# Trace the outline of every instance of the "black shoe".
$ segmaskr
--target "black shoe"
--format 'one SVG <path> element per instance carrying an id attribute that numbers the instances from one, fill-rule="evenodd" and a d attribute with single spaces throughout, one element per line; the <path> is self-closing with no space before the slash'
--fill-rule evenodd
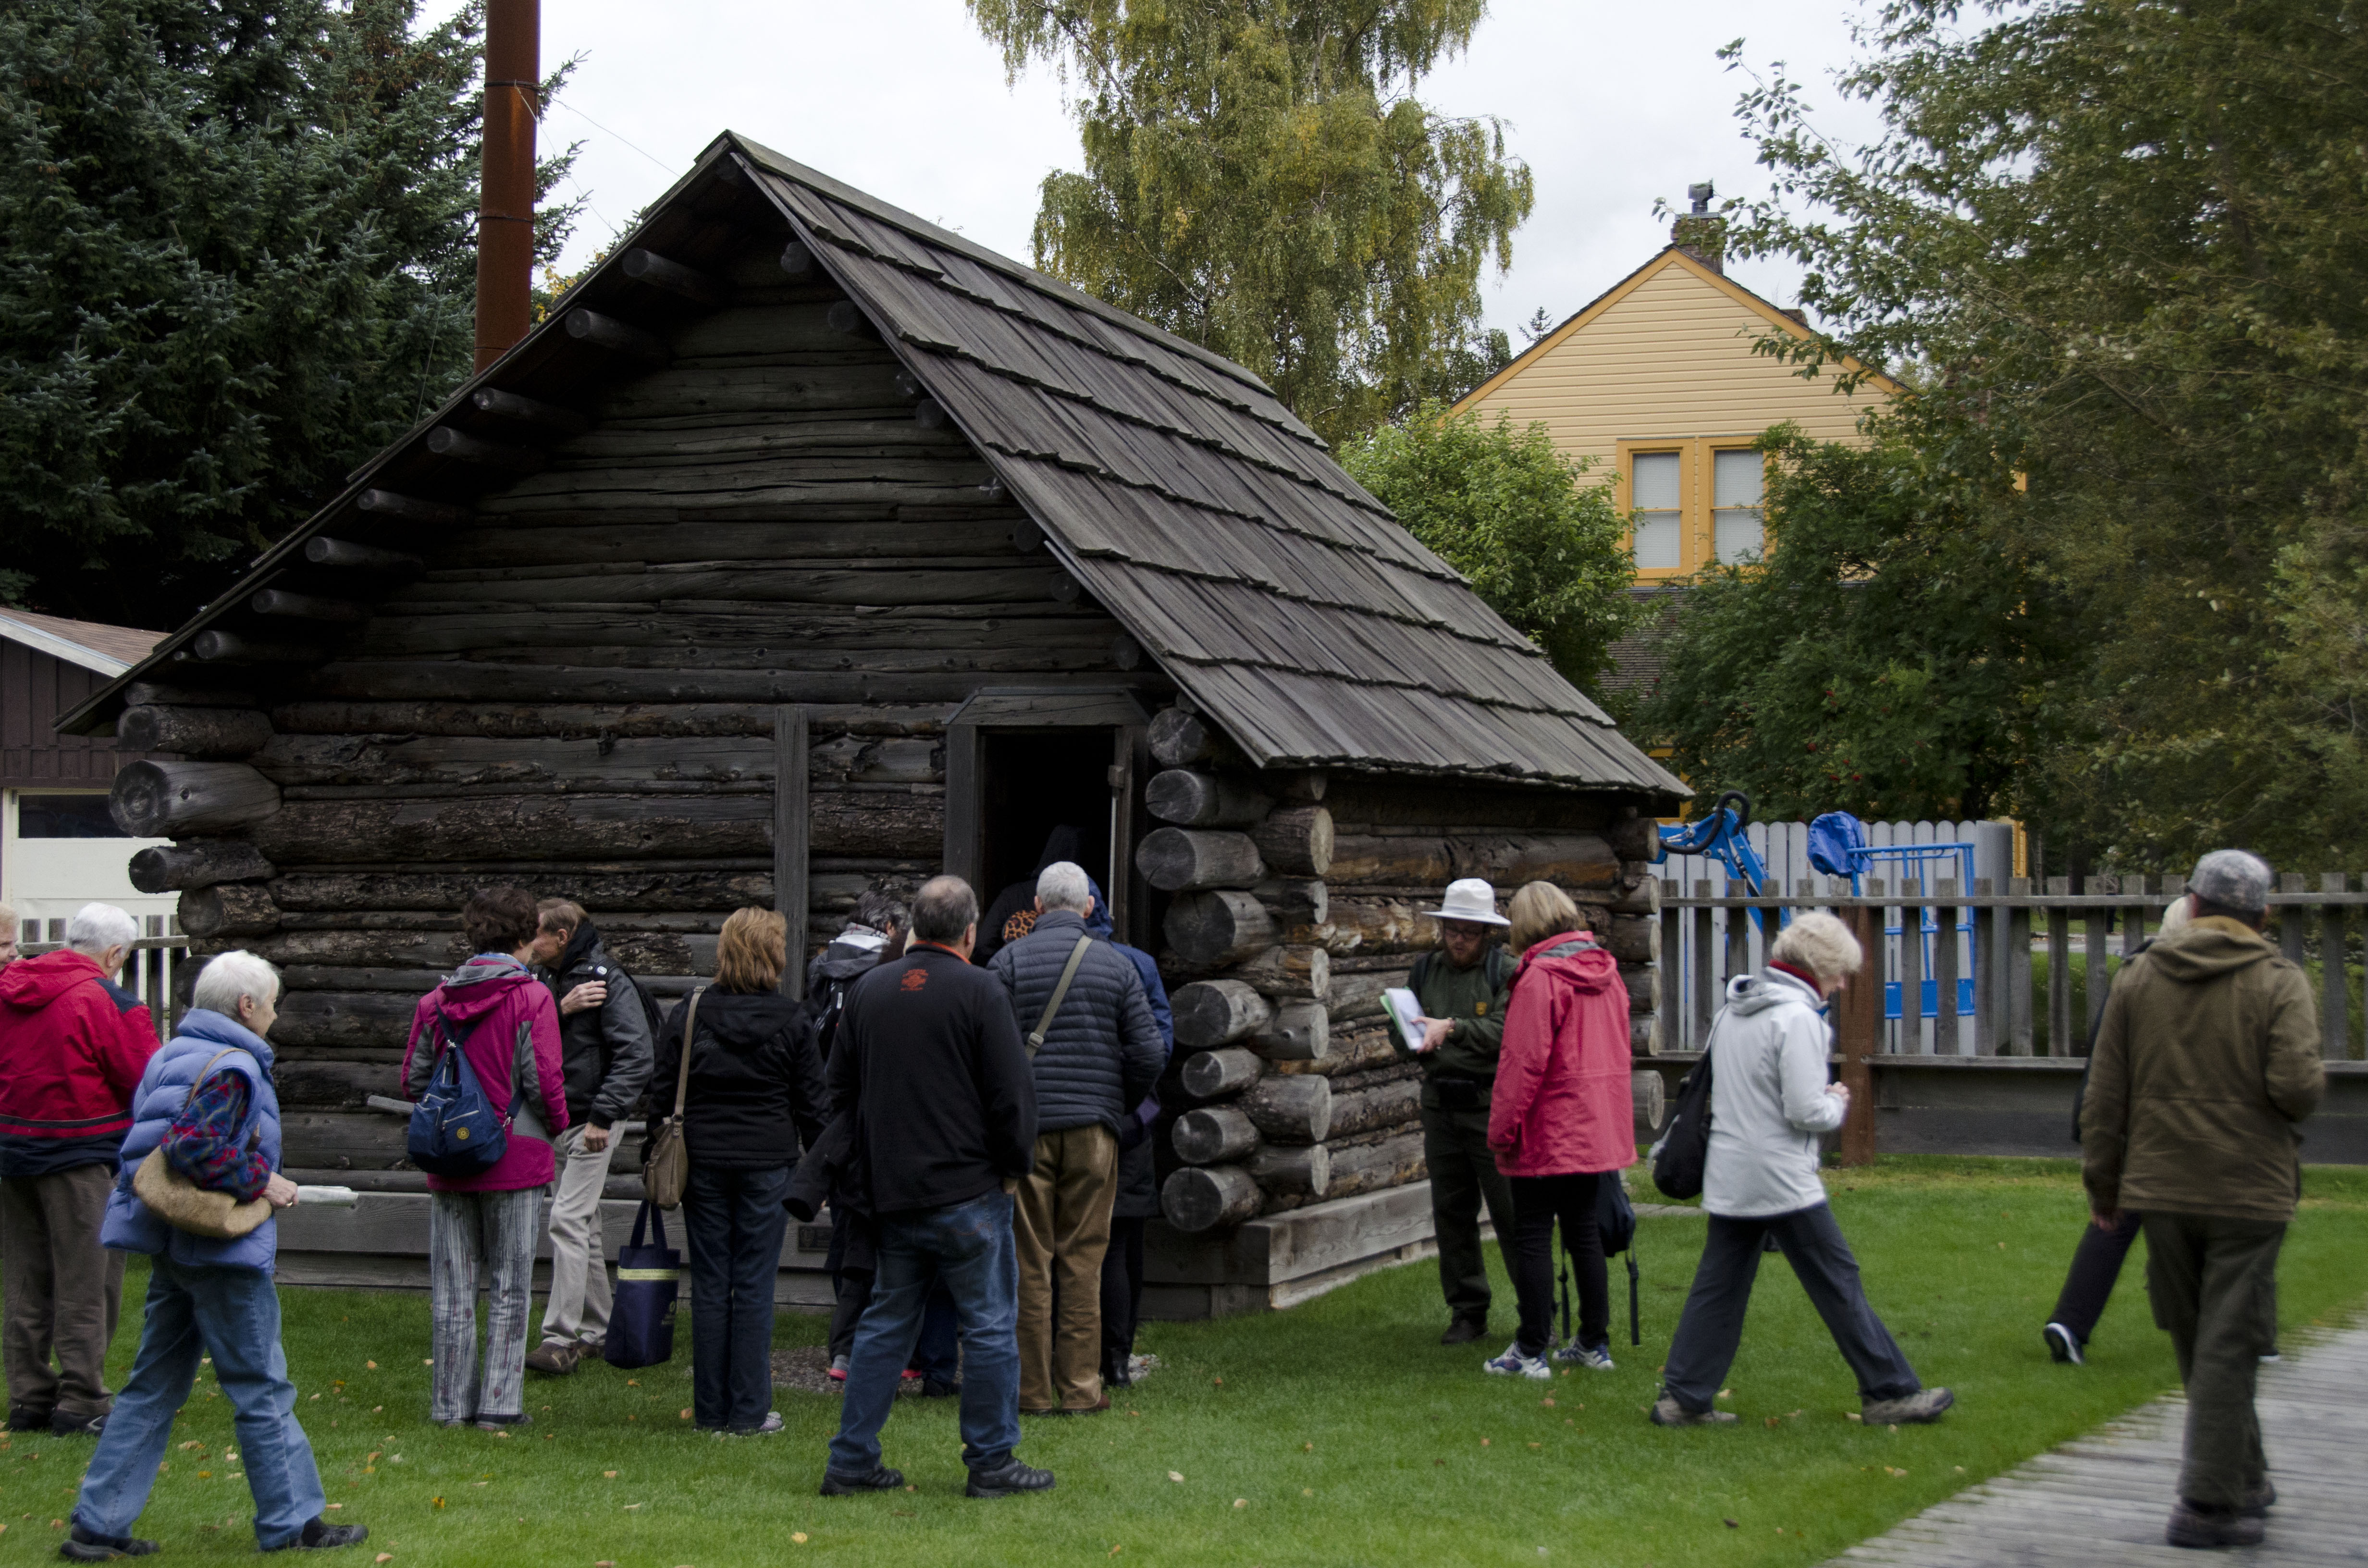
<path id="1" fill-rule="evenodd" d="M 368 1538 L 368 1527 L 359 1525 L 329 1525 L 323 1517 L 316 1516 L 305 1525 L 298 1539 L 274 1550 L 334 1550 L 359 1544 Z"/>
<path id="2" fill-rule="evenodd" d="M 884 1466 L 876 1466 L 869 1474 L 848 1475 L 826 1470 L 820 1487 L 820 1494 L 825 1496 L 851 1495 L 868 1492 L 900 1490 L 905 1483 L 902 1471 Z"/>
<path id="3" fill-rule="evenodd" d="M 26 1407 L 14 1407 L 9 1410 L 6 1423 L 6 1430 L 12 1432 L 46 1433 L 50 1431 L 52 1413 L 49 1411 L 35 1412 Z"/>
<path id="4" fill-rule="evenodd" d="M 957 1398 L 962 1391 L 960 1381 L 925 1379 L 920 1392 L 923 1398 Z"/>
<path id="5" fill-rule="evenodd" d="M 1486 1318 L 1456 1317 L 1439 1339 L 1441 1346 L 1459 1346 L 1481 1339 L 1487 1334 Z"/>
<path id="6" fill-rule="evenodd" d="M 107 1414 L 93 1415 L 74 1415 L 61 1412 L 53 1412 L 49 1420 L 49 1430 L 53 1437 L 96 1437 L 102 1432 L 108 1419 Z"/>
<path id="7" fill-rule="evenodd" d="M 2044 1329 L 2043 1337 L 2053 1360 L 2059 1364 L 2084 1365 L 2083 1346 L 2076 1336 L 2061 1324 L 2050 1322 Z"/>
<path id="8" fill-rule="evenodd" d="M 76 1562 L 97 1562 L 152 1554 L 160 1550 L 156 1541 L 134 1538 L 100 1535 L 75 1522 L 61 1546 L 59 1555 Z"/>
<path id="9" fill-rule="evenodd" d="M 993 1471 L 973 1471 L 965 1489 L 967 1496 L 974 1498 L 998 1498 L 1021 1493 L 1049 1491 L 1056 1484 L 1053 1471 L 1031 1467 L 1013 1458 Z"/>
<path id="10" fill-rule="evenodd" d="M 2175 1507 L 2166 1528 L 2166 1543 L 2177 1548 L 2209 1549 L 2259 1545 L 2265 1538 L 2265 1519 L 2233 1510 L 2204 1510 L 2181 1499 Z"/>
<path id="11" fill-rule="evenodd" d="M 521 1413 L 508 1415 L 481 1414 L 472 1419 L 471 1424 L 482 1430 L 493 1432 L 530 1426 L 533 1419 L 531 1415 Z"/>
<path id="12" fill-rule="evenodd" d="M 2278 1499 L 2278 1494 L 2273 1484 L 2265 1478 L 2254 1487 L 2248 1488 L 2245 1501 L 2239 1508 L 2240 1516 L 2263 1519 Z"/>

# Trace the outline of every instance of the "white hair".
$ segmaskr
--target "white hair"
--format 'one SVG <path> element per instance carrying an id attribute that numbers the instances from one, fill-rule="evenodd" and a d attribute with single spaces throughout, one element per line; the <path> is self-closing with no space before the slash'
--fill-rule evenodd
<path id="1" fill-rule="evenodd" d="M 1822 911 L 1811 911 L 1799 915 L 1768 946 L 1768 960 L 1810 970 L 1822 981 L 1833 981 L 1859 971 L 1864 959 L 1861 945 L 1848 926 L 1837 916 Z"/>
<path id="2" fill-rule="evenodd" d="M 250 996 L 264 1004 L 275 1003 L 280 989 L 280 977 L 270 962 L 245 949 L 233 949 L 207 960 L 193 987 L 191 1006 L 212 1011 L 235 1020 L 239 1017 L 239 1002 Z"/>
<path id="3" fill-rule="evenodd" d="M 64 939 L 67 948 L 94 959 L 112 948 L 131 946 L 138 937 L 138 926 L 132 916 L 115 905 L 94 902 L 80 908 L 68 923 Z"/>
<path id="4" fill-rule="evenodd" d="M 1084 914 L 1092 899 L 1091 883 L 1087 872 L 1075 862 L 1056 861 L 1045 867 L 1038 877 L 1036 894 L 1044 910 L 1064 909 Z"/>

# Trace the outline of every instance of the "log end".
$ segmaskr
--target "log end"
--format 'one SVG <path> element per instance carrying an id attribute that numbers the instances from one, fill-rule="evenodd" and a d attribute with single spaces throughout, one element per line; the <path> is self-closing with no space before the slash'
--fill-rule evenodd
<path id="1" fill-rule="evenodd" d="M 1170 1225 L 1181 1232 L 1197 1234 L 1255 1217 L 1263 1200 L 1263 1191 L 1250 1176 L 1238 1165 L 1185 1167 L 1172 1173 L 1161 1188 L 1161 1210 Z"/>

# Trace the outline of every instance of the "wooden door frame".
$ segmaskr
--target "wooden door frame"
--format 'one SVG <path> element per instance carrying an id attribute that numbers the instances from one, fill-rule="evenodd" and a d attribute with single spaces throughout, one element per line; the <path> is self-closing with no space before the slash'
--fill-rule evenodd
<path id="1" fill-rule="evenodd" d="M 776 760 L 775 821 L 773 836 L 775 906 L 786 921 L 784 965 L 778 987 L 782 995 L 803 999 L 811 877 L 811 805 L 810 769 L 812 710 L 803 705 L 777 706 L 775 725 Z"/>
<path id="2" fill-rule="evenodd" d="M 987 732 L 1053 729 L 1108 729 L 1116 735 L 1109 785 L 1119 793 L 1111 854 L 1124 875 L 1111 874 L 1107 891 L 1114 930 L 1122 941 L 1137 936 L 1129 923 L 1144 905 L 1145 891 L 1133 867 L 1132 846 L 1138 817 L 1136 800 L 1148 775 L 1148 713 L 1131 687 L 1072 688 L 987 687 L 975 692 L 949 716 L 946 725 L 944 871 L 968 880 L 984 903 L 994 892 L 980 886 L 984 856 L 982 735 Z"/>

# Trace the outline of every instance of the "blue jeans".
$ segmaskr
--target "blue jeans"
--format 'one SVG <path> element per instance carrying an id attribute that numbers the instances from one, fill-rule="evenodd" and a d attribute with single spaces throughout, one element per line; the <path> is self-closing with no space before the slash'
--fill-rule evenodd
<path id="1" fill-rule="evenodd" d="M 1018 1273 L 1011 1199 L 998 1189 L 961 1204 L 880 1220 L 877 1271 L 870 1303 L 858 1327 L 847 1381 L 841 1427 L 830 1447 L 828 1469 L 842 1475 L 867 1474 L 881 1462 L 880 1434 L 916 1343 L 934 1278 L 951 1290 L 958 1320 L 963 1360 L 960 1412 L 964 1462 L 975 1472 L 1002 1467 L 1019 1440 Z"/>
<path id="2" fill-rule="evenodd" d="M 272 1278 L 261 1270 L 235 1267 L 186 1267 L 154 1257 L 143 1330 L 135 1363 L 100 1436 L 75 1506 L 74 1517 L 87 1531 L 127 1537 L 142 1510 L 167 1449 L 175 1416 L 189 1398 L 202 1357 L 211 1354 L 222 1391 L 232 1403 L 240 1457 L 256 1506 L 255 1528 L 259 1545 L 270 1551 L 297 1541 L 305 1524 L 323 1514 L 325 1498 L 310 1443 L 294 1413 L 298 1392 L 289 1378 L 281 1340 L 279 1305 Z"/>
<path id="3" fill-rule="evenodd" d="M 691 1283 L 694 1420 L 701 1429 L 753 1430 L 764 1422 L 772 1403 L 771 1357 L 776 1284 L 787 1217 L 783 1204 L 791 1174 L 786 1165 L 742 1171 L 692 1164 L 681 1209 L 686 1224 Z"/>

